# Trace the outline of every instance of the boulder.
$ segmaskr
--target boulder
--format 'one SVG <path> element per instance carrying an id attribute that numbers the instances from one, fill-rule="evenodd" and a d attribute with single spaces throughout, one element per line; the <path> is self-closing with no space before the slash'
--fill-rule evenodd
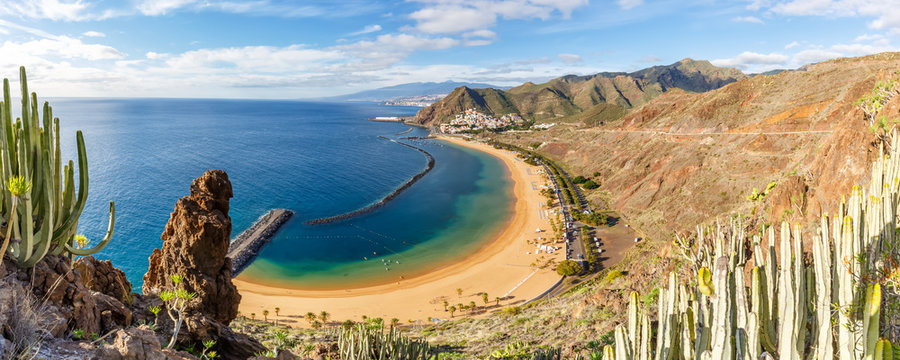
<path id="1" fill-rule="evenodd" d="M 127 304 L 132 302 L 131 295 L 132 284 L 127 279 L 126 275 L 122 270 L 115 268 L 109 260 L 103 261 L 98 260 L 91 256 L 77 258 L 73 266 L 80 273 L 82 282 L 91 290 L 105 294 L 114 298 L 119 301 Z"/>
<path id="2" fill-rule="evenodd" d="M 161 345 L 154 331 L 145 326 L 135 328 L 121 329 L 117 331 L 111 345 L 106 345 L 98 349 L 96 358 L 100 359 L 121 360 L 163 360 L 186 359 L 194 359 L 196 358 L 183 353 L 161 348 Z"/>

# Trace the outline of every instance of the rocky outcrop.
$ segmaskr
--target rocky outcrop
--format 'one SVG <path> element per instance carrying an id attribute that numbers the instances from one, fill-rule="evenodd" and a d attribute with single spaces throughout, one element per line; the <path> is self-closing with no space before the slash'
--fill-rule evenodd
<path id="1" fill-rule="evenodd" d="M 103 261 L 98 260 L 91 256 L 86 256 L 76 260 L 73 266 L 79 272 L 82 282 L 91 290 L 105 294 L 124 303 L 131 303 L 132 285 L 127 279 L 126 275 L 122 270 L 115 268 L 109 260 Z"/>
<path id="2" fill-rule="evenodd" d="M 233 196 L 231 184 L 225 171 L 211 170 L 193 182 L 189 195 L 178 200 L 162 235 L 163 245 L 161 249 L 155 249 L 149 259 L 150 265 L 144 277 L 143 292 L 149 294 L 158 290 L 172 287 L 171 275 L 184 275 L 184 287 L 187 291 L 197 293 L 196 300 L 189 304 L 187 313 L 201 313 L 218 322 L 227 325 L 236 317 L 240 296 L 231 280 L 232 266 L 231 259 L 226 257 L 229 248 L 232 225 L 229 215 L 229 199 Z"/>
<path id="3" fill-rule="evenodd" d="M 97 352 L 96 359 L 123 360 L 168 360 L 195 359 L 194 357 L 184 353 L 162 348 L 155 332 L 146 326 L 143 326 L 135 328 L 121 329 L 116 332 L 115 337 L 111 344 L 101 347 Z"/>
<path id="4" fill-rule="evenodd" d="M 229 212 L 229 199 L 233 196 L 231 184 L 226 172 L 212 169 L 193 181 L 190 191 L 190 195 L 179 199 L 162 234 L 163 245 L 161 249 L 155 249 L 150 257 L 150 265 L 144 277 L 143 292 L 147 295 L 155 296 L 159 290 L 173 288 L 172 275 L 184 276 L 183 289 L 198 294 L 188 305 L 184 321 L 185 331 L 179 333 L 178 342 L 197 344 L 211 339 L 216 341 L 216 350 L 226 359 L 245 359 L 264 349 L 262 345 L 245 335 L 233 332 L 227 326 L 236 316 L 239 303 L 241 298 L 232 282 L 232 261 L 227 256 L 232 226 Z M 160 313 L 160 323 L 163 329 L 170 331 L 169 319 Z"/>
<path id="5" fill-rule="evenodd" d="M 53 337 L 63 336 L 67 329 L 83 329 L 87 334 L 96 333 L 101 334 L 117 328 L 129 326 L 132 321 L 132 313 L 127 302 L 123 302 L 115 297 L 127 298 L 120 288 L 112 296 L 91 289 L 89 280 L 102 277 L 106 280 L 110 274 L 115 278 L 114 272 L 107 271 L 105 275 L 98 275 L 91 272 L 99 262 L 93 258 L 75 261 L 76 267 L 72 267 L 68 258 L 60 255 L 46 257 L 31 269 L 19 269 L 10 261 L 4 261 L 0 275 L 7 274 L 0 283 L 1 293 L 11 294 L 15 288 L 28 292 L 41 302 L 44 321 L 48 322 L 48 330 Z M 130 294 L 130 285 L 122 273 L 123 284 Z M 0 303 L 0 320 L 8 313 Z M 79 269 L 79 264 L 89 264 Z"/>

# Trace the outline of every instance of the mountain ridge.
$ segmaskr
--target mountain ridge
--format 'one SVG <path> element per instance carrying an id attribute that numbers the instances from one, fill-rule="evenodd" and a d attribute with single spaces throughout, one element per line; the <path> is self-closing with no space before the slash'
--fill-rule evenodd
<path id="1" fill-rule="evenodd" d="M 474 89 L 467 87 L 457 88 L 442 100 L 420 110 L 416 116 L 416 122 L 426 125 L 444 122 L 468 108 L 473 108 L 492 115 L 502 115 L 508 113 L 517 113 L 531 120 L 549 120 L 588 112 L 605 113 L 603 120 L 612 120 L 623 115 L 628 110 L 642 105 L 668 91 L 679 89 L 691 92 L 704 92 L 749 77 L 738 69 L 716 67 L 708 61 L 686 58 L 669 65 L 659 65 L 631 72 L 605 72 L 589 75 L 565 75 L 541 84 L 528 82 L 505 91 L 494 89 Z"/>

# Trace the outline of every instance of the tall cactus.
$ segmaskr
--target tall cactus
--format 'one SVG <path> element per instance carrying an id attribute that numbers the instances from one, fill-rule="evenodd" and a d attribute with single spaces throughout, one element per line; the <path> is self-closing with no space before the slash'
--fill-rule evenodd
<path id="1" fill-rule="evenodd" d="M 896 262 L 885 258 L 900 248 L 897 235 L 897 216 L 900 211 L 900 139 L 895 132 L 891 139 L 890 154 L 875 161 L 868 190 L 857 185 L 831 218 L 825 215 L 811 244 L 812 262 L 807 259 L 800 225 L 782 224 L 776 238 L 776 228 L 768 228 L 768 247 L 761 247 L 759 237 L 753 237 L 754 266 L 749 269 L 749 279 L 745 279 L 744 249 L 747 244 L 739 221 L 732 220 L 731 226 L 698 227 L 697 242 L 679 238 L 676 243 L 697 272 L 696 285 L 689 291 L 674 284 L 674 275 L 670 274 L 668 286 L 660 290 L 656 336 L 637 334 L 649 324 L 636 302 L 637 294 L 632 292 L 627 324 L 617 331 L 614 355 L 624 354 L 626 358 L 653 358 L 659 360 L 700 359 L 724 359 L 745 360 L 768 359 L 878 360 L 895 358 L 895 350 L 887 339 L 879 339 L 884 329 L 881 325 L 886 318 L 882 304 L 885 296 L 896 296 L 896 285 L 884 279 L 885 269 Z M 633 344 L 637 340 L 657 344 L 653 354 Z"/>
<path id="2" fill-rule="evenodd" d="M 76 193 L 74 176 L 75 164 L 71 159 L 66 166 L 62 166 L 59 135 L 59 119 L 53 117 L 52 109 L 46 101 L 43 105 L 41 113 L 38 109 L 37 94 L 28 92 L 25 68 L 20 66 L 20 79 L 22 99 L 21 117 L 14 119 L 12 113 L 11 93 L 8 79 L 3 80 L 3 99 L 0 103 L 0 190 L 0 213 L 7 224 L 6 233 L 12 234 L 3 240 L 8 246 L 0 247 L 0 255 L 8 254 L 20 267 L 31 267 L 48 254 L 88 255 L 98 252 L 107 245 L 113 234 L 115 218 L 115 207 L 112 201 L 109 205 L 109 221 L 106 235 L 94 246 L 85 250 L 74 243 L 79 218 L 84 208 L 88 193 L 88 167 L 83 135 L 80 130 L 76 132 L 78 167 L 78 188 Z M 33 186 L 20 196 L 15 196 L 9 191 L 9 180 L 20 176 Z"/>

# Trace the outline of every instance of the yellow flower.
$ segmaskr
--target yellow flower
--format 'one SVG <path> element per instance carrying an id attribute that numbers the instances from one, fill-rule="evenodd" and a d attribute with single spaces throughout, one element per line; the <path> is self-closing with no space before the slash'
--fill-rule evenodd
<path id="1" fill-rule="evenodd" d="M 31 188 L 31 183 L 26 180 L 24 176 L 17 176 L 9 179 L 8 190 L 15 196 L 19 196 L 23 195 L 28 192 Z"/>
<path id="2" fill-rule="evenodd" d="M 74 236 L 74 240 L 77 245 L 79 249 L 84 249 L 90 242 L 90 241 L 85 235 L 81 234 L 77 234 Z"/>

